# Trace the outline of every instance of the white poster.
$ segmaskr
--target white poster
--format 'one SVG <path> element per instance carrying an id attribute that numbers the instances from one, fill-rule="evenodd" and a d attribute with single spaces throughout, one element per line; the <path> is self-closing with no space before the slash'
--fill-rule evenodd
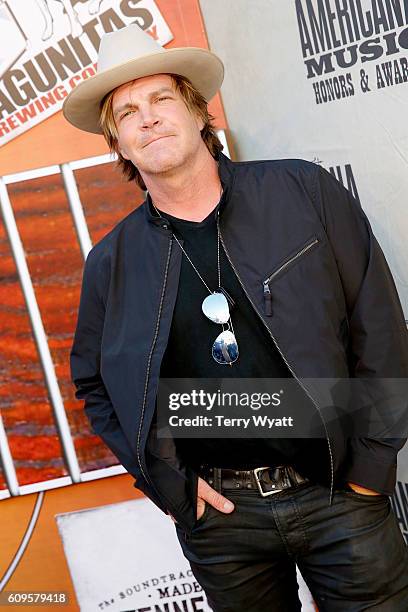
<path id="1" fill-rule="evenodd" d="M 55 516 L 60 533 L 81 612 L 94 612 L 105 610 L 112 612 L 177 612 L 210 612 L 204 592 L 193 575 L 180 547 L 172 520 L 161 512 L 148 499 L 139 499 Z"/>
<path id="2" fill-rule="evenodd" d="M 97 53 L 102 35 L 135 22 L 163 46 L 171 40 L 173 36 L 154 0 L 46 0 L 0 0 L 0 146 L 36 125 L 61 109 L 64 99 L 77 84 L 96 73 Z"/>

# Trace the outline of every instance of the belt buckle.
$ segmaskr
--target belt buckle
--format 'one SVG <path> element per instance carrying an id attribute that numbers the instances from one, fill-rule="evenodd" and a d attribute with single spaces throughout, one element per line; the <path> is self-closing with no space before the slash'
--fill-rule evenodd
<path id="1" fill-rule="evenodd" d="M 267 467 L 262 467 L 256 468 L 252 471 L 254 471 L 255 480 L 257 484 L 260 493 L 262 497 L 265 497 L 279 492 L 283 490 L 284 489 L 279 489 L 268 491 L 263 491 L 262 488 L 261 483 L 259 479 L 259 472 L 269 469 L 270 469 L 270 466 L 265 466 Z"/>

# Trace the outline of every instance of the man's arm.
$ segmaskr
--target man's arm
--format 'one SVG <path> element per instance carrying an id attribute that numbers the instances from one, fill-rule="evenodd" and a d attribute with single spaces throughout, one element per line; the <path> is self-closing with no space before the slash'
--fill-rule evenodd
<path id="1" fill-rule="evenodd" d="M 369 221 L 358 201 L 331 174 L 317 165 L 315 178 L 314 201 L 318 208 L 336 260 L 346 300 L 350 333 L 350 377 L 366 379 L 408 378 L 408 334 L 401 305 L 392 275 L 380 246 L 372 231 Z M 396 477 L 397 454 L 406 441 L 405 437 L 376 439 L 378 438 L 349 438 L 349 460 L 345 474 L 345 480 L 375 491 L 390 495 L 394 492 Z"/>
<path id="2" fill-rule="evenodd" d="M 71 378 L 76 387 L 75 398 L 85 400 L 84 409 L 92 429 L 106 444 L 125 468 L 136 480 L 134 486 L 140 489 L 161 509 L 165 511 L 160 502 L 142 477 L 136 456 L 123 432 L 100 373 L 100 365 L 101 343 L 105 314 L 105 306 L 103 300 L 103 283 L 99 268 L 99 260 L 94 247 L 89 253 L 85 263 L 83 275 L 80 302 L 76 329 L 70 355 Z"/>

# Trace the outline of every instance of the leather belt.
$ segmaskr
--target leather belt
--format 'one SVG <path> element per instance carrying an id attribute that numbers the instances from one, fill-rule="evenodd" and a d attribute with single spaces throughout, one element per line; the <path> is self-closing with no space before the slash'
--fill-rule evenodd
<path id="1" fill-rule="evenodd" d="M 198 475 L 219 492 L 222 490 L 253 489 L 258 489 L 259 493 L 264 497 L 277 493 L 295 486 L 310 481 L 306 478 L 301 476 L 292 466 L 288 465 L 259 467 L 247 470 L 237 470 L 229 468 L 220 468 L 212 467 L 202 464 L 198 470 Z"/>

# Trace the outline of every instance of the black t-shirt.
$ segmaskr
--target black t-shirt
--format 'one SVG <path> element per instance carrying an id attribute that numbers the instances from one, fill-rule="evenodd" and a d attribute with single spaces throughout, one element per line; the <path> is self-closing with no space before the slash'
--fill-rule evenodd
<path id="1" fill-rule="evenodd" d="M 221 284 L 233 299 L 236 304 L 230 312 L 233 326 L 239 349 L 239 358 L 231 365 L 218 364 L 212 356 L 212 346 L 215 339 L 222 330 L 222 326 L 210 321 L 201 310 L 202 301 L 210 294 L 184 254 L 182 259 L 180 278 L 168 343 L 161 363 L 160 378 L 292 378 L 292 374 L 284 361 L 266 327 L 252 306 L 228 260 L 221 243 L 220 252 Z M 293 438 L 222 438 L 175 438 L 177 452 L 186 463 L 195 467 L 203 463 L 213 466 L 246 469 L 266 465 L 277 465 L 283 463 L 297 463 L 307 448 L 310 456 L 310 441 Z M 216 209 L 219 205 L 201 222 L 182 220 L 161 211 L 161 215 L 169 220 L 174 234 L 183 241 L 183 247 L 212 292 L 218 289 Z M 315 441 L 314 450 L 326 445 L 325 441 Z M 175 240 L 173 248 L 181 248 Z M 311 414 L 316 409 L 310 404 Z M 157 214 L 154 209 L 149 202 L 153 214 Z"/>

